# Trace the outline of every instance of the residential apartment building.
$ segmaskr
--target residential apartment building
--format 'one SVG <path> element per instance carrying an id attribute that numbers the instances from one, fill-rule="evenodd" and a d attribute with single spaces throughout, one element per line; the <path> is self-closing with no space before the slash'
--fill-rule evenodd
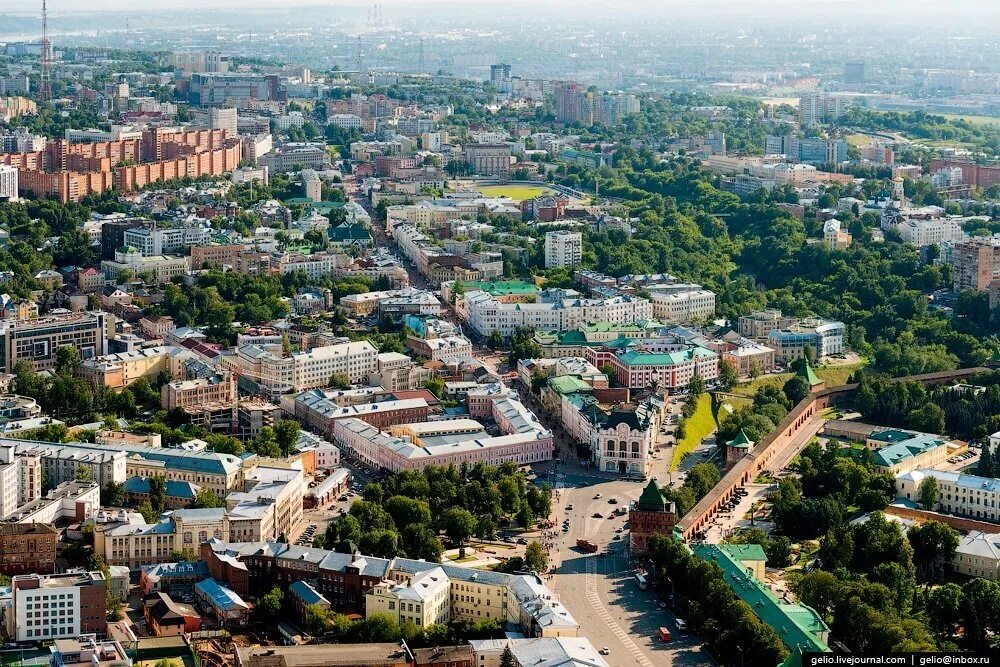
<path id="1" fill-rule="evenodd" d="M 207 244 L 211 238 L 212 230 L 208 224 L 185 224 L 177 227 L 160 227 L 148 228 L 144 227 L 129 229 L 123 232 L 123 244 L 137 249 L 143 257 L 153 257 L 168 254 L 175 254 L 186 253 L 190 248 Z"/>
<path id="2" fill-rule="evenodd" d="M 104 634 L 107 628 L 106 607 L 106 582 L 103 574 L 99 571 L 48 575 L 36 574 L 15 575 L 11 582 L 13 606 L 8 623 L 9 636 L 19 642 L 40 642 L 74 637 L 88 633 Z"/>
<path id="3" fill-rule="evenodd" d="M 703 321 L 712 318 L 715 314 L 716 296 L 714 292 L 702 289 L 678 291 L 672 289 L 660 290 L 650 289 L 649 299 L 652 304 L 652 314 L 654 319 L 667 324 L 684 324 Z"/>
<path id="4" fill-rule="evenodd" d="M 18 169 L 14 167 L 5 165 L 0 165 L 0 202 L 8 201 L 9 202 L 17 201 L 18 197 Z"/>
<path id="5" fill-rule="evenodd" d="M 42 478 L 41 459 L 37 456 L 17 456 L 13 447 L 0 447 L 0 519 L 10 516 L 20 507 L 37 500 L 41 496 Z"/>
<path id="6" fill-rule="evenodd" d="M 991 237 L 987 239 L 979 239 L 955 244 L 952 250 L 952 263 L 953 285 L 955 291 L 973 290 L 980 292 L 988 292 L 995 281 L 1000 281 L 1000 237 Z"/>
<path id="7" fill-rule="evenodd" d="M 7 576 L 25 574 L 50 574 L 55 573 L 56 547 L 59 531 L 50 525 L 42 523 L 15 523 L 5 522 L 0 524 L 0 573 Z"/>
<path id="8" fill-rule="evenodd" d="M 172 377 L 186 377 L 185 364 L 196 356 L 181 346 L 163 345 L 119 353 L 109 354 L 87 359 L 81 365 L 80 376 L 94 384 L 116 389 L 128 387 L 141 378 L 146 379 L 154 385 L 160 374 L 166 374 Z"/>
<path id="9" fill-rule="evenodd" d="M 226 498 L 230 539 L 251 542 L 278 540 L 283 534 L 286 538 L 297 533 L 303 520 L 303 498 L 305 491 L 305 483 L 302 470 L 294 468 L 259 466 L 246 475 L 243 491 L 230 493 Z"/>
<path id="10" fill-rule="evenodd" d="M 522 633 L 531 637 L 575 637 L 580 626 L 537 574 L 509 574 L 400 558 L 389 559 L 276 543 L 226 543 L 212 541 L 202 545 L 201 553 L 214 579 L 225 582 L 239 594 L 253 595 L 265 592 L 276 584 L 285 588 L 297 581 L 309 581 L 334 609 L 364 613 L 370 608 L 410 619 L 432 617 L 465 620 L 500 619 L 505 624 L 519 627 Z M 434 590 L 433 596 L 417 592 Z M 395 608 L 389 609 L 389 602 L 395 602 Z M 407 606 L 400 610 L 400 601 Z"/>
<path id="11" fill-rule="evenodd" d="M 451 599 L 451 581 L 440 567 L 416 573 L 407 581 L 402 583 L 389 580 L 378 583 L 366 596 L 366 617 L 377 613 L 386 614 L 401 624 L 411 623 L 419 627 L 426 627 L 436 624 L 446 624 L 450 623 Z"/>
<path id="12" fill-rule="evenodd" d="M 122 483 L 126 478 L 125 454 L 120 451 L 97 448 L 79 448 L 69 445 L 21 440 L 13 438 L 1 438 L 0 443 L 0 461 L 20 463 L 20 485 L 26 485 L 34 474 L 26 472 L 26 465 L 34 469 L 35 464 L 28 461 L 35 459 L 40 469 L 36 479 L 40 480 L 44 478 L 49 485 L 55 486 L 67 481 L 75 480 L 80 468 L 85 469 L 90 478 L 103 486 L 111 481 Z M 40 485 L 37 494 L 31 496 L 27 491 L 18 498 L 25 498 L 27 503 L 40 497 Z M 0 471 L 2 473 L 9 469 L 7 463 Z M 10 506 L 5 499 L 5 507 Z M 4 496 L 8 493 L 5 487 Z"/>
<path id="13" fill-rule="evenodd" d="M 798 322 L 798 318 L 783 315 L 779 309 L 767 309 L 738 317 L 738 330 L 740 335 L 753 340 L 766 341 L 771 331 L 777 330 L 788 329 Z"/>
<path id="14" fill-rule="evenodd" d="M 552 268 L 579 265 L 582 261 L 582 233 L 565 230 L 559 230 L 545 233 L 545 268 Z"/>
<path id="15" fill-rule="evenodd" d="M 509 338 L 518 328 L 526 327 L 538 330 L 564 330 L 578 328 L 592 322 L 631 323 L 652 319 L 652 305 L 647 299 L 629 296 L 615 296 L 604 299 L 581 299 L 573 290 L 557 290 L 539 292 L 534 303 L 509 302 L 487 292 L 478 290 L 469 291 L 456 300 L 456 310 L 474 332 L 484 338 L 496 331 L 505 338 Z"/>
<path id="16" fill-rule="evenodd" d="M 327 386 L 333 374 L 338 373 L 346 375 L 353 384 L 367 384 L 370 376 L 378 371 L 377 349 L 368 340 L 323 346 L 284 358 L 255 345 L 245 345 L 236 349 L 235 353 L 222 358 L 222 366 L 257 385 L 264 394 L 275 396 L 292 391 L 300 391 Z"/>

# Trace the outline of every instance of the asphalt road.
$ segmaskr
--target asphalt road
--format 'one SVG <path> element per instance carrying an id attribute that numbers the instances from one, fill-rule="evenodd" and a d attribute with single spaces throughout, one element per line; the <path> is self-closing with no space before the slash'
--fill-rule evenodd
<path id="1" fill-rule="evenodd" d="M 642 482 L 625 480 L 605 480 L 571 474 L 556 476 L 558 489 L 553 515 L 557 522 L 557 535 L 552 553 L 553 571 L 548 582 L 580 624 L 580 635 L 588 638 L 595 647 L 608 646 L 607 662 L 613 666 L 704 665 L 713 664 L 696 637 L 677 631 L 674 617 L 670 610 L 660 606 L 653 592 L 639 590 L 626 552 L 628 532 L 622 529 L 628 516 L 609 516 L 614 509 L 627 506 L 628 501 L 639 496 L 644 486 Z M 587 554 L 575 546 L 577 539 L 588 539 L 596 543 L 606 555 Z M 660 626 L 669 627 L 674 637 L 672 642 L 662 643 L 655 634 Z M 562 533 L 561 523 L 567 516 L 570 521 L 570 532 Z M 617 499 L 619 504 L 608 503 L 611 498 Z M 603 518 L 594 518 L 598 512 Z"/>

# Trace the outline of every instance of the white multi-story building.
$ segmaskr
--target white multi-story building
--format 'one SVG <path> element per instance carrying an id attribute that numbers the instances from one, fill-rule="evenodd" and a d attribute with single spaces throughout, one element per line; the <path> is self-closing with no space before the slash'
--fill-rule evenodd
<path id="1" fill-rule="evenodd" d="M 650 290 L 650 300 L 652 304 L 653 317 L 662 323 L 690 323 L 712 317 L 715 313 L 716 297 L 715 292 L 701 289 L 676 292 L 672 291 L 656 291 Z"/>
<path id="2" fill-rule="evenodd" d="M 451 601 L 451 582 L 440 566 L 433 569 L 415 573 L 409 581 L 401 582 L 386 580 L 378 584 L 365 596 L 366 616 L 370 617 L 374 613 L 387 614 L 401 624 L 409 622 L 419 627 L 428 627 L 434 624 L 446 624 L 450 621 Z"/>
<path id="3" fill-rule="evenodd" d="M 274 120 L 275 128 L 281 131 L 288 131 L 291 127 L 302 128 L 306 120 L 302 112 L 298 111 L 292 111 L 286 114 L 277 116 Z"/>
<path id="4" fill-rule="evenodd" d="M 632 323 L 652 319 L 652 304 L 646 299 L 628 296 L 616 296 L 605 299 L 592 299 L 574 298 L 572 291 L 552 290 L 539 293 L 535 303 L 513 302 L 502 302 L 487 292 L 476 290 L 462 295 L 456 303 L 456 309 L 478 335 L 485 337 L 496 331 L 507 339 L 519 328 L 525 327 L 537 330 L 550 330 L 559 331 L 579 328 L 590 322 L 606 322 L 616 324 Z"/>
<path id="5" fill-rule="evenodd" d="M 350 265 L 352 260 L 349 255 L 338 253 L 315 253 L 311 255 L 305 255 L 298 253 L 286 253 L 280 259 L 278 265 L 280 273 L 284 274 L 293 273 L 299 271 L 304 272 L 308 277 L 313 279 L 331 276 L 335 269 L 344 268 Z"/>
<path id="6" fill-rule="evenodd" d="M 0 164 L 0 202 L 7 201 L 16 201 L 18 198 L 18 168 Z"/>
<path id="7" fill-rule="evenodd" d="M 936 479 L 938 491 L 938 498 L 932 510 L 995 523 L 1000 519 L 1000 480 L 955 472 L 932 469 L 918 469 L 896 476 L 897 496 L 916 502 L 920 500 L 920 484 L 930 476 Z"/>
<path id="8" fill-rule="evenodd" d="M 237 349 L 234 354 L 225 356 L 221 362 L 223 366 L 259 385 L 262 391 L 273 396 L 292 391 L 302 391 L 327 386 L 333 373 L 343 373 L 355 384 L 367 383 L 371 375 L 378 372 L 378 351 L 369 341 L 357 341 L 314 348 L 310 351 L 283 357 L 254 345 L 246 345 Z"/>
<path id="9" fill-rule="evenodd" d="M 580 265 L 582 259 L 582 233 L 565 230 L 558 230 L 545 233 L 545 268 L 551 268 Z"/>
<path id="10" fill-rule="evenodd" d="M 360 117 L 354 114 L 333 114 L 327 117 L 327 124 L 335 126 L 349 131 L 352 130 L 361 130 L 362 126 L 362 121 Z"/>
<path id="11" fill-rule="evenodd" d="M 138 228 L 126 230 L 123 235 L 124 245 L 136 248 L 143 257 L 155 257 L 167 254 L 176 254 L 181 253 L 192 247 L 206 245 L 210 242 L 212 230 L 210 226 L 198 224 L 177 227 Z"/>
<path id="12" fill-rule="evenodd" d="M 504 393 L 490 393 L 477 406 L 469 399 L 470 415 L 491 417 L 505 435 L 491 436 L 476 419 L 463 419 L 390 425 L 386 432 L 356 418 L 336 420 L 333 429 L 333 437 L 336 443 L 352 451 L 357 458 L 376 468 L 396 472 L 409 469 L 421 469 L 429 465 L 444 465 L 482 462 L 492 465 L 500 465 L 507 462 L 523 465 L 550 460 L 553 452 L 553 436 L 522 403 Z M 482 408 L 488 411 L 484 416 Z"/>
<path id="13" fill-rule="evenodd" d="M 11 583 L 13 606 L 11 621 L 8 625 L 10 636 L 19 642 L 38 642 L 75 637 L 85 633 L 104 633 L 106 629 L 106 581 L 101 571 L 46 575 L 35 574 L 14 576 Z"/>

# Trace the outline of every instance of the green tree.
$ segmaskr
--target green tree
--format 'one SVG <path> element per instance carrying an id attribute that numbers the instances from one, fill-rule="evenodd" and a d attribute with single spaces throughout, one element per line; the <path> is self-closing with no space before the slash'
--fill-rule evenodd
<path id="1" fill-rule="evenodd" d="M 920 505 L 926 510 L 932 510 L 937 502 L 939 495 L 939 491 L 936 478 L 931 475 L 922 480 L 918 488 L 917 494 Z"/>
<path id="2" fill-rule="evenodd" d="M 503 649 L 500 661 L 500 667 L 518 667 L 517 661 L 509 645 Z"/>
<path id="3" fill-rule="evenodd" d="M 739 375 L 735 364 L 728 360 L 722 360 L 719 364 L 719 372 L 718 379 L 720 387 L 725 391 L 731 391 L 739 381 Z"/>
<path id="4" fill-rule="evenodd" d="M 280 616 L 284 599 L 284 594 L 282 590 L 279 586 L 274 586 L 269 592 L 257 598 L 256 605 L 254 610 L 257 620 L 262 623 L 271 624 L 274 620 Z"/>
<path id="5" fill-rule="evenodd" d="M 351 388 L 351 382 L 349 377 L 344 373 L 336 372 L 331 375 L 328 383 L 331 388 L 337 390 L 345 390 Z"/>
<path id="6" fill-rule="evenodd" d="M 225 507 L 225 502 L 218 497 L 214 492 L 207 488 L 200 488 L 197 492 L 191 506 L 193 508 L 214 508 Z"/>
<path id="7" fill-rule="evenodd" d="M 292 419 L 281 419 L 274 428 L 276 441 L 279 448 L 284 456 L 290 455 L 298 441 L 300 426 L 296 420 Z"/>
<path id="8" fill-rule="evenodd" d="M 913 559 L 918 575 L 925 580 L 932 580 L 940 578 L 944 573 L 945 569 L 952 561 L 959 543 L 959 535 L 953 528 L 938 521 L 928 521 L 912 527 L 907 532 L 907 538 L 913 548 Z"/>
<path id="9" fill-rule="evenodd" d="M 137 510 L 143 517 L 144 521 L 148 524 L 156 524 L 159 520 L 160 512 L 153 508 L 153 507 L 149 500 L 146 500 L 138 505 Z"/>
<path id="10" fill-rule="evenodd" d="M 82 363 L 82 359 L 78 348 L 66 345 L 58 348 L 56 362 L 56 369 L 57 373 L 63 373 L 73 375 L 77 373 Z"/>
<path id="11" fill-rule="evenodd" d="M 689 402 L 695 402 L 699 396 L 705 392 L 705 384 L 703 379 L 699 375 L 695 375 L 690 379 L 689 388 L 690 395 Z"/>
<path id="12" fill-rule="evenodd" d="M 808 382 L 802 377 L 795 375 L 786 382 L 783 387 L 783 391 L 792 404 L 796 404 L 808 396 L 811 390 Z"/>
<path id="13" fill-rule="evenodd" d="M 101 489 L 101 505 L 109 507 L 121 507 L 125 502 L 125 488 L 123 484 L 111 480 Z"/>
<path id="14" fill-rule="evenodd" d="M 527 568 L 532 571 L 540 573 L 547 571 L 549 560 L 549 555 L 547 550 L 539 541 L 535 540 L 528 544 L 525 551 L 524 561 Z"/>
<path id="15" fill-rule="evenodd" d="M 148 478 L 149 492 L 149 497 L 152 507 L 158 512 L 162 512 L 165 507 L 166 481 L 165 477 L 161 475 L 154 475 Z"/>
<path id="16" fill-rule="evenodd" d="M 931 628 L 940 636 L 949 637 L 954 633 L 955 628 L 961 621 L 964 604 L 964 593 L 962 587 L 954 583 L 948 583 L 941 586 L 936 586 L 928 591 L 925 604 L 925 608 Z"/>
<path id="17" fill-rule="evenodd" d="M 476 519 L 469 511 L 459 507 L 452 507 L 443 514 L 441 522 L 446 535 L 451 542 L 458 545 L 464 545 L 471 536 L 475 533 L 476 527 Z"/>
<path id="18" fill-rule="evenodd" d="M 263 426 L 253 440 L 252 445 L 253 450 L 260 456 L 275 458 L 281 457 L 281 451 L 276 438 L 275 429 L 270 426 Z"/>
<path id="19" fill-rule="evenodd" d="M 438 399 L 443 398 L 445 386 L 444 380 L 438 377 L 433 377 L 424 383 L 424 388 L 430 390 Z"/>
<path id="20" fill-rule="evenodd" d="M 82 464 L 77 466 L 75 476 L 76 481 L 83 482 L 88 482 L 92 480 L 92 473 L 90 467 Z"/>

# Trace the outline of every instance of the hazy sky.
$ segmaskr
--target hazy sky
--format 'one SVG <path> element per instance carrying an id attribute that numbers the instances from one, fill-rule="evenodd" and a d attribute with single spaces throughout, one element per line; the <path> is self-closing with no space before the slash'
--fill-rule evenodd
<path id="1" fill-rule="evenodd" d="M 938 17 L 950 24 L 964 24 L 982 29 L 994 23 L 1000 33 L 1000 3 L 993 0 L 383 0 L 383 13 L 390 21 L 393 14 L 410 16 L 423 12 L 448 16 L 461 26 L 462 11 L 490 8 L 507 18 L 523 15 L 526 20 L 542 15 L 555 16 L 564 13 L 588 13 L 644 16 L 673 17 L 698 16 L 730 21 L 739 17 L 806 19 L 813 17 L 831 23 L 857 23 L 860 31 L 883 30 L 888 38 L 895 23 L 926 19 L 928 29 L 935 27 L 932 17 Z M 193 9 L 212 10 L 291 9 L 302 6 L 344 7 L 362 11 L 370 6 L 374 0 L 48 0 L 49 16 L 58 17 L 80 12 L 103 11 L 126 11 L 133 16 L 147 10 L 163 11 Z M 37 15 L 42 0 L 0 0 L 0 14 Z"/>

